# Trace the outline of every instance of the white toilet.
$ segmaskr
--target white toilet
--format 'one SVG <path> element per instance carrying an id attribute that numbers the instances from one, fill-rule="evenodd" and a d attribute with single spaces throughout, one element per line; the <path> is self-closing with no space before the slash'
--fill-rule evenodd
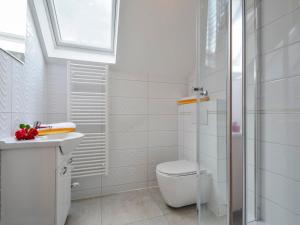
<path id="1" fill-rule="evenodd" d="M 209 194 L 210 184 L 210 175 L 203 169 L 198 170 L 198 166 L 196 162 L 186 161 L 188 160 L 181 160 L 177 161 L 167 162 L 157 165 L 156 169 L 156 173 L 159 187 L 163 198 L 168 205 L 176 208 L 196 203 L 197 201 L 197 182 L 199 179 L 199 195 L 201 199 L 200 202 L 202 204 L 206 203 Z M 200 176 L 198 180 L 198 175 Z"/>

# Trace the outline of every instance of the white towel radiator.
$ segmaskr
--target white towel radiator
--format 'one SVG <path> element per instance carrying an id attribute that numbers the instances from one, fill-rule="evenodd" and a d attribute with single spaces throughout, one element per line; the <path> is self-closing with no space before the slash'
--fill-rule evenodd
<path id="1" fill-rule="evenodd" d="M 107 115 L 107 83 L 108 65 L 92 65 L 70 62 L 68 62 L 68 120 L 74 122 L 77 126 L 77 131 L 86 134 L 83 140 L 73 153 L 73 160 L 72 164 L 73 168 L 72 173 L 72 178 L 77 178 L 90 176 L 103 175 L 108 173 L 108 134 L 107 130 L 108 126 Z"/>

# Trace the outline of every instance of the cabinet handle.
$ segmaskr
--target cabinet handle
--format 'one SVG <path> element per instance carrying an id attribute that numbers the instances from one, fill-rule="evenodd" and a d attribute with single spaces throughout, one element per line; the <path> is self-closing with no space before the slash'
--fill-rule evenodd
<path id="1" fill-rule="evenodd" d="M 61 175 L 65 175 L 67 172 L 68 168 L 66 166 L 63 168 L 63 172 L 62 170 Z"/>
<path id="2" fill-rule="evenodd" d="M 61 155 L 65 155 L 64 154 L 61 146 L 59 144 L 59 148 Z"/>

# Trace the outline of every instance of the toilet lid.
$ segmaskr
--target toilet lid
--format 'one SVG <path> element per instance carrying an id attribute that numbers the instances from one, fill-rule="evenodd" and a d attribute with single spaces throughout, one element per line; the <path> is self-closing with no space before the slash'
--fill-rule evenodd
<path id="1" fill-rule="evenodd" d="M 158 171 L 165 174 L 171 175 L 175 175 L 179 176 L 196 174 L 198 169 L 198 166 L 196 162 L 192 162 L 184 160 L 179 160 L 181 161 L 174 161 L 162 163 L 157 166 L 157 171 Z"/>

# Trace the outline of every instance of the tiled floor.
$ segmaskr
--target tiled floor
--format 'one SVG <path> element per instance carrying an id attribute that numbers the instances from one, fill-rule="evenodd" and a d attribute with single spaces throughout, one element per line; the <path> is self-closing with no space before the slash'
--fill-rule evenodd
<path id="1" fill-rule="evenodd" d="M 174 209 L 167 206 L 166 205 L 163 200 L 158 189 L 150 189 L 148 190 L 142 190 L 118 194 L 97 198 L 72 202 L 71 210 L 66 225 L 197 225 L 197 214 L 195 205 L 185 207 L 178 209 Z M 201 210 L 202 216 L 202 220 L 201 225 L 225 225 L 223 218 L 216 218 L 212 213 L 207 210 Z"/>

